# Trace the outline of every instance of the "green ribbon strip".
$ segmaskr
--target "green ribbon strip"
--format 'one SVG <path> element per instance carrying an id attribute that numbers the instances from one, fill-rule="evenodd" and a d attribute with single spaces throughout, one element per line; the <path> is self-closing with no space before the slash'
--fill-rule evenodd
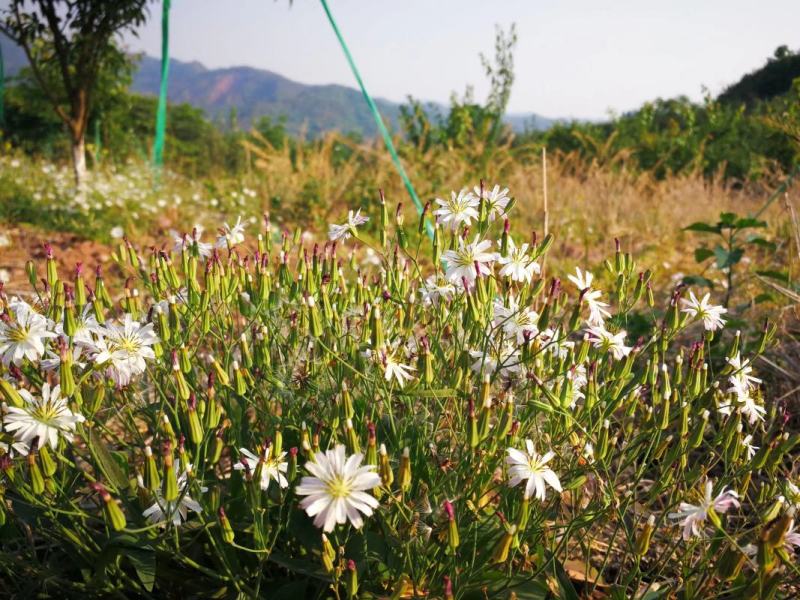
<path id="1" fill-rule="evenodd" d="M 5 95 L 5 84 L 4 61 L 3 57 L 2 44 L 0 44 L 0 127 L 4 127 L 5 123 L 5 107 L 4 103 Z"/>
<path id="2" fill-rule="evenodd" d="M 326 0 L 320 0 L 330 23 L 345 55 L 351 69 L 358 83 L 363 96 L 371 111 L 379 131 L 408 193 L 416 207 L 418 214 L 422 214 L 424 208 L 401 162 L 389 133 L 374 101 L 367 91 L 351 54 L 346 44 L 334 18 L 329 8 Z M 428 236 L 433 239 L 433 226 L 427 218 L 425 223 Z"/>
<path id="3" fill-rule="evenodd" d="M 163 167 L 163 156 L 165 141 L 165 137 L 167 114 L 167 94 L 169 63 L 169 15 L 171 0 L 163 0 L 162 9 L 162 48 L 160 89 L 157 109 L 156 120 L 155 136 L 153 148 L 153 165 L 157 168 Z"/>

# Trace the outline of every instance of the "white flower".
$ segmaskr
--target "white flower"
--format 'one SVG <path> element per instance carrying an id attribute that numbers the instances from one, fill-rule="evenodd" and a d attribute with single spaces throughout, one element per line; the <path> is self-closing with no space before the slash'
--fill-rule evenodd
<path id="1" fill-rule="evenodd" d="M 682 536 L 685 541 L 693 537 L 701 537 L 703 533 L 703 526 L 710 510 L 714 510 L 717 513 L 725 513 L 732 507 L 739 507 L 738 495 L 735 491 L 723 489 L 716 497 L 712 499 L 713 481 L 707 480 L 705 484 L 703 497 L 698 505 L 682 502 L 679 506 L 679 512 L 669 514 L 670 519 L 679 520 L 683 530 Z"/>
<path id="2" fill-rule="evenodd" d="M 370 516 L 380 503 L 366 491 L 380 486 L 381 480 L 373 465 L 361 466 L 363 455 L 358 453 L 346 458 L 344 445 L 337 445 L 334 449 L 316 453 L 313 460 L 306 463 L 305 467 L 312 476 L 304 476 L 296 489 L 297 495 L 306 496 L 299 504 L 313 518 L 315 526 L 320 527 L 326 532 L 332 531 L 336 524 L 344 524 L 349 520 L 357 530 L 363 525 L 362 515 Z"/>
<path id="3" fill-rule="evenodd" d="M 336 224 L 329 225 L 329 239 L 333 241 L 341 239 L 347 239 L 354 235 L 357 227 L 367 222 L 369 218 L 360 214 L 362 210 L 358 209 L 354 214 L 352 210 L 348 211 L 348 218 L 346 223 L 340 225 Z"/>
<path id="4" fill-rule="evenodd" d="M 496 216 L 502 216 L 505 212 L 508 205 L 511 199 L 508 195 L 509 189 L 505 188 L 501 190 L 499 185 L 495 185 L 491 191 L 484 188 L 483 193 L 483 198 L 486 204 L 487 214 L 490 221 L 494 220 Z M 480 186 L 476 186 L 473 191 L 479 200 L 481 196 L 481 190 Z"/>
<path id="5" fill-rule="evenodd" d="M 114 226 L 110 231 L 110 236 L 115 239 L 120 239 L 125 236 L 124 235 L 124 229 L 120 226 Z"/>
<path id="6" fill-rule="evenodd" d="M 732 387 L 728 391 L 739 393 L 744 390 L 750 390 L 758 386 L 762 380 L 751 375 L 753 371 L 749 361 L 742 362 L 739 351 L 734 357 L 726 359 L 728 363 L 733 369 L 733 374 L 729 377 L 729 381 Z"/>
<path id="7" fill-rule="evenodd" d="M 592 326 L 602 327 L 606 318 L 611 316 L 607 310 L 608 304 L 601 301 L 602 292 L 598 290 L 592 289 L 591 285 L 594 278 L 592 273 L 588 271 L 583 272 L 576 266 L 576 275 L 571 275 L 567 277 L 578 289 L 582 294 L 582 302 L 585 302 L 589 308 L 590 314 L 587 323 Z"/>
<path id="8" fill-rule="evenodd" d="M 247 467 L 254 473 L 260 466 L 260 488 L 265 491 L 268 489 L 271 480 L 276 481 L 281 488 L 288 488 L 288 482 L 284 474 L 288 471 L 288 462 L 284 460 L 286 456 L 286 452 L 281 452 L 279 456 L 272 456 L 272 447 L 268 446 L 264 451 L 261 458 L 245 448 L 240 448 L 240 454 L 249 462 Z M 234 469 L 243 471 L 246 467 L 241 461 L 234 464 Z"/>
<path id="9" fill-rule="evenodd" d="M 102 328 L 97 321 L 91 303 L 87 303 L 76 317 L 76 328 L 72 336 L 72 340 L 77 344 L 91 344 L 93 340 L 92 334 L 100 334 Z M 63 326 L 63 322 L 59 321 L 55 327 L 55 333 L 59 336 L 66 336 Z"/>
<path id="10" fill-rule="evenodd" d="M 185 251 L 189 251 L 196 250 L 198 256 L 205 258 L 211 256 L 214 246 L 199 239 L 204 228 L 199 225 L 195 225 L 191 235 L 187 234 L 181 234 L 175 231 L 171 231 L 174 241 L 173 252 L 179 254 Z M 245 240 L 242 234 L 241 241 Z M 243 232 L 243 225 L 241 229 Z"/>
<path id="11" fill-rule="evenodd" d="M 446 277 L 449 281 L 460 284 L 464 278 L 468 283 L 472 283 L 482 273 L 489 273 L 491 263 L 495 261 L 497 257 L 496 253 L 489 251 L 493 243 L 489 240 L 480 241 L 477 235 L 472 243 L 466 244 L 462 238 L 457 249 L 445 251 L 441 259 L 447 264 Z"/>
<path id="12" fill-rule="evenodd" d="M 743 438 L 741 442 L 746 454 L 748 461 L 752 459 L 759 448 L 751 444 L 753 437 L 750 433 Z"/>
<path id="13" fill-rule="evenodd" d="M 580 268 L 576 267 L 576 275 L 569 275 L 568 278 L 578 289 L 580 291 L 586 290 L 590 289 L 593 281 L 593 274 L 587 271 L 583 273 Z"/>
<path id="14" fill-rule="evenodd" d="M 693 291 L 689 291 L 690 299 L 680 299 L 684 307 L 681 312 L 687 313 L 691 318 L 703 320 L 705 330 L 712 331 L 720 329 L 724 326 L 725 320 L 720 317 L 728 310 L 721 306 L 717 306 L 709 304 L 710 294 L 706 293 L 702 299 L 698 300 Z"/>
<path id="15" fill-rule="evenodd" d="M 438 306 L 440 299 L 445 301 L 452 297 L 455 292 L 455 288 L 452 284 L 445 282 L 439 282 L 436 275 L 430 275 L 420 288 L 419 291 L 423 299 L 423 303 L 427 306 L 433 304 Z"/>
<path id="16" fill-rule="evenodd" d="M 48 350 L 45 356 L 48 358 L 43 358 L 40 362 L 41 369 L 45 371 L 56 371 L 60 368 L 61 362 L 61 356 L 60 352 L 53 352 L 52 350 Z M 80 360 L 83 349 L 82 346 L 74 345 L 70 351 L 68 348 L 67 352 L 71 352 L 74 366 L 81 369 L 86 365 Z"/>
<path id="17" fill-rule="evenodd" d="M 151 346 L 159 342 L 159 338 L 154 332 L 152 323 L 148 323 L 143 325 L 133 319 L 130 314 L 125 314 L 122 324 L 108 323 L 99 330 L 101 337 L 91 344 L 86 346 L 95 354 L 93 358 L 96 364 L 101 365 L 108 363 L 108 373 L 120 387 L 128 384 L 131 378 L 144 372 L 146 368 L 146 359 L 153 360 L 155 355 Z"/>
<path id="18" fill-rule="evenodd" d="M 606 352 L 611 352 L 615 359 L 619 360 L 629 355 L 632 349 L 631 347 L 625 346 L 625 340 L 626 332 L 621 330 L 615 334 L 610 333 L 602 326 L 590 326 L 587 330 L 591 338 L 591 341 L 594 347 Z"/>
<path id="19" fill-rule="evenodd" d="M 518 299 L 511 295 L 508 300 L 508 308 L 499 300 L 495 300 L 493 326 L 502 328 L 505 334 L 510 338 L 515 340 L 517 344 L 522 344 L 536 337 L 539 331 L 537 326 L 539 315 L 536 311 L 528 308 L 519 308 Z"/>
<path id="20" fill-rule="evenodd" d="M 764 420 L 767 410 L 753 399 L 752 392 L 762 380 L 750 374 L 753 370 L 748 361 L 742 362 L 740 354 L 737 352 L 736 356 L 727 359 L 728 364 L 735 370 L 729 378 L 731 386 L 727 391 L 735 396 L 740 412 L 749 418 L 750 425 L 759 420 Z M 730 414 L 732 404 L 721 406 L 719 411 L 723 414 Z"/>
<path id="21" fill-rule="evenodd" d="M 39 445 L 49 444 L 53 449 L 57 448 L 59 435 L 63 436 L 67 441 L 71 441 L 77 424 L 86 420 L 81 414 L 72 412 L 69 408 L 66 399 L 60 396 L 60 386 L 50 387 L 49 383 L 43 383 L 41 391 L 41 397 L 34 397 L 28 390 L 20 389 L 19 393 L 25 401 L 24 407 L 9 407 L 4 418 L 4 429 L 13 433 L 16 440 L 25 444 L 30 447 L 35 439 Z"/>
<path id="22" fill-rule="evenodd" d="M 217 239 L 217 248 L 223 248 L 231 247 L 244 242 L 245 238 L 244 233 L 245 225 L 241 223 L 241 216 L 239 216 L 235 225 L 231 227 L 228 223 L 224 223 L 224 227 L 220 230 L 220 234 Z"/>
<path id="23" fill-rule="evenodd" d="M 187 463 L 187 469 L 181 473 L 180 460 L 176 459 L 172 465 L 177 478 L 178 496 L 176 500 L 167 502 L 159 489 L 156 493 L 156 501 L 142 514 L 152 523 L 164 526 L 169 520 L 176 526 L 180 526 L 183 521 L 187 520 L 189 510 L 199 514 L 202 510 L 201 505 L 188 494 L 189 481 L 188 474 L 193 466 Z M 207 491 L 207 487 L 199 487 L 202 494 Z"/>
<path id="24" fill-rule="evenodd" d="M 44 353 L 44 339 L 57 337 L 55 333 L 48 331 L 48 320 L 42 315 L 34 311 L 32 307 L 22 300 L 14 299 L 8 304 L 13 312 L 13 317 L 3 316 L 0 320 L 0 362 L 7 366 L 11 364 L 20 365 L 25 358 L 32 362 L 38 360 Z"/>
<path id="25" fill-rule="evenodd" d="M 530 258 L 527 253 L 529 246 L 526 242 L 518 248 L 509 236 L 508 243 L 508 255 L 498 257 L 498 262 L 503 265 L 499 272 L 501 276 L 510 278 L 513 281 L 530 283 L 534 274 L 540 273 L 540 267 L 538 263 Z"/>
<path id="26" fill-rule="evenodd" d="M 527 481 L 524 494 L 526 500 L 534 496 L 543 502 L 545 498 L 545 483 L 558 492 L 562 491 L 560 480 L 553 470 L 546 465 L 555 455 L 551 450 L 540 456 L 536 451 L 533 443 L 530 439 L 526 439 L 526 453 L 514 448 L 507 448 L 506 464 L 509 466 L 508 471 L 509 478 L 508 485 L 515 488 L 520 482 Z"/>
<path id="27" fill-rule="evenodd" d="M 521 367 L 518 350 L 509 344 L 503 344 L 498 347 L 490 346 L 486 352 L 479 350 L 470 350 L 469 353 L 474 360 L 471 369 L 476 372 L 491 373 L 499 371 L 500 376 L 509 376 L 520 371 Z"/>
<path id="28" fill-rule="evenodd" d="M 456 231 L 462 223 L 465 225 L 469 225 L 473 219 L 477 220 L 479 216 L 478 211 L 479 199 L 465 189 L 461 189 L 457 195 L 455 191 L 451 192 L 451 198 L 449 201 L 436 198 L 435 201 L 440 207 L 432 212 L 441 224 L 449 227 L 452 231 Z"/>
<path id="29" fill-rule="evenodd" d="M 397 350 L 388 349 L 384 348 L 379 353 L 379 357 L 384 369 L 384 377 L 387 382 L 394 378 L 402 389 L 405 383 L 413 378 L 411 371 L 417 370 L 412 366 L 403 364 L 397 360 L 396 356 Z"/>

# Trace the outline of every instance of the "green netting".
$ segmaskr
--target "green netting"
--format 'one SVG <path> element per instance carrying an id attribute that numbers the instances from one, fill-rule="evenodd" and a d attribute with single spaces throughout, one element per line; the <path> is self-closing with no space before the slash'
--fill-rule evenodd
<path id="1" fill-rule="evenodd" d="M 423 213 L 423 206 L 415 191 L 413 186 L 401 162 L 389 133 L 374 101 L 367 91 L 351 54 L 346 44 L 326 1 L 320 0 L 323 7 L 359 86 L 364 98 L 372 113 L 379 131 L 410 197 L 415 205 L 419 214 Z M 430 221 L 426 220 L 426 229 L 429 237 L 433 237 L 433 228 Z"/>
<path id="2" fill-rule="evenodd" d="M 169 61 L 169 15 L 171 0 L 163 0 L 162 11 L 162 46 L 160 90 L 157 110 L 155 134 L 153 149 L 153 163 L 155 167 L 161 167 L 163 164 L 163 154 L 165 142 L 165 135 L 167 115 L 167 96 Z"/>

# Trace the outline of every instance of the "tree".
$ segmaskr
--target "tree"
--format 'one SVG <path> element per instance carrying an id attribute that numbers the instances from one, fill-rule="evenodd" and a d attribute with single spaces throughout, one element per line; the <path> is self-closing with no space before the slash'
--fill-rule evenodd
<path id="1" fill-rule="evenodd" d="M 98 82 L 104 69 L 127 59 L 116 43 L 119 35 L 125 32 L 133 32 L 146 21 L 148 14 L 145 0 L 10 0 L 8 7 L 0 9 L 0 30 L 17 43 L 24 51 L 30 64 L 31 72 L 52 107 L 69 132 L 76 183 L 82 187 L 86 176 L 85 136 Z"/>

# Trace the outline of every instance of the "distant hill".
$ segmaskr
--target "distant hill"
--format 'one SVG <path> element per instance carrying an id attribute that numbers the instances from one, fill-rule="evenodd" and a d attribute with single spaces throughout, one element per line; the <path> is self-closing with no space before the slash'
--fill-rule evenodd
<path id="1" fill-rule="evenodd" d="M 187 62 L 171 59 L 170 64 L 169 101 L 173 103 L 187 103 L 203 109 L 209 118 L 222 124 L 226 124 L 232 108 L 236 109 L 239 127 L 248 128 L 259 116 L 285 117 L 287 129 L 294 134 L 304 131 L 312 137 L 331 130 L 360 133 L 366 136 L 377 134 L 376 126 L 360 92 L 353 88 L 340 85 L 307 85 L 292 80 L 271 71 L 244 66 L 218 69 L 210 69 L 198 62 Z M 146 55 L 141 57 L 131 88 L 135 92 L 148 95 L 158 95 L 160 81 L 160 60 Z M 28 64 L 23 51 L 0 34 L 6 75 L 12 77 Z M 546 129 L 555 121 L 530 113 L 507 114 L 507 121 L 515 131 L 522 131 L 526 128 Z M 376 98 L 376 104 L 387 123 L 394 126 L 398 123 L 400 103 Z M 446 112 L 446 107 L 434 104 L 442 112 Z"/>
<path id="2" fill-rule="evenodd" d="M 169 98 L 173 102 L 184 102 L 203 108 L 211 119 L 227 119 L 232 107 L 236 107 L 239 124 L 245 128 L 260 116 L 285 117 L 288 130 L 294 134 L 304 129 L 311 136 L 330 130 L 351 131 L 370 136 L 377 133 L 373 119 L 360 92 L 354 88 L 338 85 L 309 85 L 296 82 L 271 71 L 249 67 L 235 67 L 210 70 L 198 62 L 184 62 L 172 59 L 170 63 Z M 158 93 L 160 78 L 160 60 L 144 55 L 134 78 L 132 89 L 138 93 L 154 95 Z M 523 130 L 526 125 L 545 130 L 553 121 L 531 113 L 509 115 L 507 120 L 515 130 Z M 397 125 L 400 103 L 376 98 L 376 103 L 382 115 L 391 124 Z"/>
<path id="3" fill-rule="evenodd" d="M 767 100 L 785 93 L 790 90 L 794 80 L 800 77 L 800 53 L 791 51 L 785 46 L 781 46 L 775 52 L 774 56 L 770 58 L 764 66 L 744 76 L 736 83 L 726 88 L 719 96 L 719 100 L 726 103 L 751 104 L 760 100 Z"/>

